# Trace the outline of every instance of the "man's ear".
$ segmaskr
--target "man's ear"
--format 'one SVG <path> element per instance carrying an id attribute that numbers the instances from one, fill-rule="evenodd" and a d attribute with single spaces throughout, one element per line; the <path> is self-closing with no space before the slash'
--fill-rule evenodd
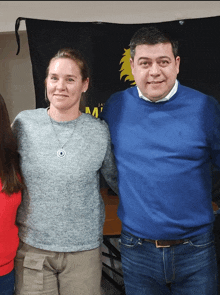
<path id="1" fill-rule="evenodd" d="M 130 60 L 130 64 L 132 73 L 133 75 L 134 62 L 134 61 L 131 57 Z"/>
<path id="2" fill-rule="evenodd" d="M 177 75 L 179 73 L 180 61 L 180 56 L 177 56 L 175 60 L 176 66 Z"/>

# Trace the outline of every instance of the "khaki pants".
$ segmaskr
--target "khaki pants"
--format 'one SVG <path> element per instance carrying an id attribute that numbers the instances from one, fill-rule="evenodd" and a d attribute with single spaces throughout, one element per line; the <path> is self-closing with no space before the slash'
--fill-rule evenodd
<path id="1" fill-rule="evenodd" d="M 66 295 L 101 295 L 101 279 L 102 271 L 101 252 L 100 247 L 93 250 L 78 252 L 55 252 L 38 249 L 21 242 L 20 243 L 15 261 L 15 295 Z"/>

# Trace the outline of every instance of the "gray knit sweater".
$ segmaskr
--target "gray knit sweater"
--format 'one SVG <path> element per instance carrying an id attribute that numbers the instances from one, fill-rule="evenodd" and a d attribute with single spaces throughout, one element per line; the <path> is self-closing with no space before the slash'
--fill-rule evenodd
<path id="1" fill-rule="evenodd" d="M 117 175 L 112 152 L 109 131 L 105 122 L 88 114 L 83 114 L 73 121 L 63 122 L 51 121 L 47 113 L 47 109 L 35 109 L 21 112 L 15 119 L 12 128 L 18 142 L 18 148 L 21 159 L 21 168 L 28 188 L 23 194 L 23 199 L 18 211 L 17 221 L 19 226 L 19 235 L 22 241 L 34 247 L 47 250 L 61 252 L 72 252 L 93 249 L 99 246 L 102 241 L 102 232 L 105 212 L 102 198 L 100 194 L 99 177 L 100 170 L 108 183 L 117 193 Z M 59 141 L 63 143 L 67 142 L 64 146 L 67 155 L 63 158 L 57 157 L 57 152 L 60 147 Z"/>

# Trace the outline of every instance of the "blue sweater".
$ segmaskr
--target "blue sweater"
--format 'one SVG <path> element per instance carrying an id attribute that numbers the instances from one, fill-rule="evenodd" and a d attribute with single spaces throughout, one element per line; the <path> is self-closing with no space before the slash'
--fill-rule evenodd
<path id="1" fill-rule="evenodd" d="M 220 111 L 218 102 L 213 98 L 192 89 L 179 84 L 177 93 L 167 102 L 154 103 L 140 99 L 136 86 L 112 95 L 105 105 L 101 116 L 109 125 L 118 172 L 119 192 L 120 202 L 118 210 L 118 215 L 122 222 L 123 228 L 136 236 L 151 239 L 173 239 L 186 238 L 207 232 L 212 226 L 214 219 L 211 201 L 211 183 L 210 170 L 211 158 L 214 165 L 220 168 Z"/>

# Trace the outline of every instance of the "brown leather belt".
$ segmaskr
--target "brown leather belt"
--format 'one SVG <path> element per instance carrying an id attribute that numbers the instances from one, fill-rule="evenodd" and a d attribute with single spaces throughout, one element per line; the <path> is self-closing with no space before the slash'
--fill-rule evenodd
<path id="1" fill-rule="evenodd" d="M 188 242 L 184 239 L 176 240 L 154 240 L 144 239 L 144 241 L 150 242 L 155 244 L 157 249 L 158 248 L 170 247 L 174 245 L 178 245 L 181 244 L 186 243 Z"/>

